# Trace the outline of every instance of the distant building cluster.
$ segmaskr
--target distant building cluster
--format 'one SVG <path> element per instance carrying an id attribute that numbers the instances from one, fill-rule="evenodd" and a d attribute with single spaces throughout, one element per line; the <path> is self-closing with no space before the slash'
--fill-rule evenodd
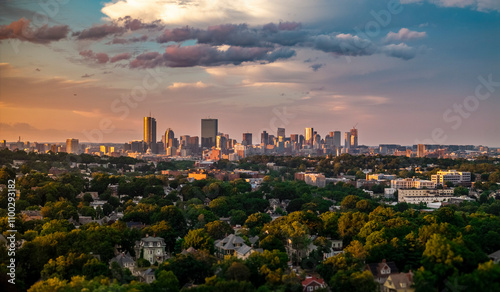
<path id="1" fill-rule="evenodd" d="M 157 128 L 157 120 L 151 115 L 143 119 L 143 139 L 131 141 L 124 144 L 107 143 L 101 144 L 83 144 L 74 138 L 67 139 L 65 143 L 52 143 L 22 142 L 20 136 L 18 142 L 7 143 L 4 139 L 0 143 L 0 149 L 5 148 L 44 153 L 51 151 L 52 153 L 63 152 L 78 154 L 83 153 L 95 155 L 120 156 L 130 156 L 136 158 L 158 157 L 181 158 L 215 161 L 223 159 L 234 161 L 252 155 L 282 155 L 315 156 L 331 155 L 336 156 L 346 153 L 354 155 L 388 155 L 414 157 L 447 158 L 467 158 L 471 159 L 483 155 L 500 156 L 500 148 L 490 148 L 482 146 L 464 145 L 436 145 L 420 144 L 409 146 L 403 146 L 396 144 L 381 144 L 377 147 L 361 145 L 359 141 L 359 130 L 355 126 L 344 134 L 340 131 L 332 131 L 323 137 L 311 127 L 305 127 L 303 134 L 293 133 L 287 136 L 285 128 L 278 127 L 274 133 L 269 133 L 265 130 L 259 134 L 260 140 L 255 144 L 255 134 L 246 132 L 242 134 L 241 140 L 234 139 L 227 134 L 220 132 L 218 119 L 211 118 L 201 119 L 201 136 L 182 135 L 177 137 L 172 127 L 161 131 L 161 139 L 158 139 Z M 439 184 L 453 177 L 458 177 L 455 173 L 437 174 L 433 182 Z M 378 180 L 375 176 L 366 180 Z"/>

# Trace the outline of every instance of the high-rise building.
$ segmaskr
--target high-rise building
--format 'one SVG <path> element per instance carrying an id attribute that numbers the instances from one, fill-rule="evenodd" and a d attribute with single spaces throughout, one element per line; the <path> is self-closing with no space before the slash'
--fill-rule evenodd
<path id="1" fill-rule="evenodd" d="M 223 150 L 227 149 L 227 140 L 226 136 L 222 135 L 217 135 L 216 148 Z"/>
<path id="2" fill-rule="evenodd" d="M 197 149 L 199 146 L 199 137 L 197 136 L 192 136 L 194 137 L 189 137 L 189 146 L 193 149 Z"/>
<path id="3" fill-rule="evenodd" d="M 264 130 L 261 134 L 261 146 L 265 146 L 264 147 L 268 145 L 269 143 L 269 134 L 265 131 Z"/>
<path id="4" fill-rule="evenodd" d="M 425 157 L 425 145 L 423 144 L 418 144 L 417 147 L 417 157 Z"/>
<path id="5" fill-rule="evenodd" d="M 312 145 L 313 142 L 314 130 L 313 128 L 305 128 L 305 144 L 310 145 Z"/>
<path id="6" fill-rule="evenodd" d="M 0 148 L 2 149 L 7 147 L 6 144 L 6 140 L 2 140 L 0 143 Z"/>
<path id="7" fill-rule="evenodd" d="M 66 142 L 66 152 L 69 153 L 79 154 L 79 140 L 77 139 L 67 139 Z"/>
<path id="8" fill-rule="evenodd" d="M 354 128 L 350 130 L 351 142 L 351 147 L 353 148 L 357 148 L 358 146 L 358 129 Z"/>
<path id="9" fill-rule="evenodd" d="M 180 137 L 180 145 L 178 146 L 183 147 L 187 147 L 189 146 L 189 142 L 190 136 L 188 135 L 184 135 Z"/>
<path id="10" fill-rule="evenodd" d="M 252 133 L 243 133 L 243 139 L 242 144 L 248 146 L 252 145 Z"/>
<path id="11" fill-rule="evenodd" d="M 156 119 L 150 116 L 148 117 L 144 117 L 144 139 L 143 139 L 149 149 L 154 153 L 156 152 L 156 136 L 157 138 L 156 131 Z"/>
<path id="12" fill-rule="evenodd" d="M 285 134 L 285 128 L 278 128 L 277 131 L 277 137 L 281 137 L 285 138 L 286 137 Z"/>
<path id="13" fill-rule="evenodd" d="M 175 147 L 175 136 L 174 131 L 170 128 L 168 128 L 165 132 L 164 136 L 163 137 L 163 142 L 165 149 L 165 150 L 169 147 Z"/>
<path id="14" fill-rule="evenodd" d="M 216 139 L 218 131 L 218 120 L 216 119 L 202 119 L 201 122 L 201 146 L 204 148 L 210 148 L 216 145 Z"/>
<path id="15" fill-rule="evenodd" d="M 351 142 L 351 133 L 349 132 L 345 132 L 345 140 L 344 144 L 345 149 L 350 149 L 352 145 Z"/>
<path id="16" fill-rule="evenodd" d="M 333 146 L 337 147 L 341 147 L 341 132 L 339 131 L 334 131 L 333 134 Z"/>

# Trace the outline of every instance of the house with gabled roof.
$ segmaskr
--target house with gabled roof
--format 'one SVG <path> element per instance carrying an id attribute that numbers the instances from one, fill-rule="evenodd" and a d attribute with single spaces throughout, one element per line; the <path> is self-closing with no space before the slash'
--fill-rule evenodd
<path id="1" fill-rule="evenodd" d="M 366 264 L 364 270 L 367 270 L 371 272 L 376 282 L 377 282 L 382 285 L 387 280 L 388 276 L 393 274 L 397 274 L 400 272 L 399 271 L 395 263 L 391 261 L 387 262 L 384 258 L 381 263 L 374 263 Z"/>
<path id="2" fill-rule="evenodd" d="M 215 246 L 215 254 L 218 258 L 222 259 L 227 255 L 231 256 L 235 256 L 242 259 L 245 259 L 249 257 L 251 253 L 256 252 L 262 252 L 262 249 L 256 249 L 252 247 L 254 246 L 249 246 L 245 243 L 244 239 L 239 236 L 231 234 L 220 240 L 216 240 L 214 244 Z"/>
<path id="3" fill-rule="evenodd" d="M 305 280 L 302 281 L 303 290 L 304 292 L 308 292 L 315 291 L 321 288 L 325 288 L 327 287 L 325 282 L 323 279 L 313 276 L 307 276 Z"/>
<path id="4" fill-rule="evenodd" d="M 408 273 L 401 273 L 389 275 L 382 287 L 382 291 L 385 292 L 413 292 L 416 290 L 410 286 L 414 285 L 413 284 L 413 274 L 411 271 Z"/>
<path id="5" fill-rule="evenodd" d="M 112 263 L 115 262 L 122 268 L 126 268 L 133 272 L 136 266 L 136 264 L 134 260 L 130 254 L 129 253 L 125 254 L 126 253 L 120 253 L 115 257 L 110 260 L 110 267 Z"/>
<path id="6" fill-rule="evenodd" d="M 156 262 L 161 263 L 169 257 L 165 250 L 166 246 L 163 238 L 161 237 L 150 236 L 146 235 L 146 237 L 141 239 L 140 241 L 136 241 L 135 249 L 136 255 L 143 258 L 147 260 L 152 264 Z"/>

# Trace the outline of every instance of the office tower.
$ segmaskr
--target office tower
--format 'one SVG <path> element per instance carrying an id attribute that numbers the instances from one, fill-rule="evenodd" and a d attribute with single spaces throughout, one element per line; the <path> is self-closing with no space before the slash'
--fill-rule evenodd
<path id="1" fill-rule="evenodd" d="M 345 141 L 344 145 L 345 149 L 350 149 L 352 145 L 351 142 L 351 133 L 349 132 L 345 132 Z"/>
<path id="2" fill-rule="evenodd" d="M 151 117 L 144 117 L 144 139 L 143 139 L 149 149 L 154 153 L 156 152 L 156 141 L 156 136 L 157 138 L 156 131 L 156 119 Z"/>
<path id="3" fill-rule="evenodd" d="M 192 136 L 194 137 L 189 137 L 189 146 L 193 148 L 198 148 L 199 146 L 199 137 L 197 136 Z"/>
<path id="4" fill-rule="evenodd" d="M 180 147 L 184 147 L 184 148 L 189 146 L 189 142 L 190 136 L 188 135 L 184 135 L 180 137 Z"/>
<path id="5" fill-rule="evenodd" d="M 417 157 L 425 157 L 425 145 L 423 144 L 418 144 L 417 147 Z"/>
<path id="6" fill-rule="evenodd" d="M 341 132 L 339 131 L 334 131 L 333 134 L 333 145 L 336 147 L 341 147 Z"/>
<path id="7" fill-rule="evenodd" d="M 0 143 L 0 148 L 3 148 L 1 149 L 6 148 L 6 140 L 2 140 Z"/>
<path id="8" fill-rule="evenodd" d="M 297 143 L 298 145 L 299 141 L 299 135 L 297 134 L 291 134 L 290 137 L 290 141 L 293 143 Z"/>
<path id="9" fill-rule="evenodd" d="M 312 128 L 305 128 L 305 144 L 310 145 L 312 145 L 314 133 L 314 129 Z"/>
<path id="10" fill-rule="evenodd" d="M 242 144 L 245 145 L 249 146 L 252 145 L 252 133 L 243 133 L 243 139 Z"/>
<path id="11" fill-rule="evenodd" d="M 358 129 L 354 128 L 350 130 L 351 142 L 351 147 L 356 148 L 358 147 Z"/>
<path id="12" fill-rule="evenodd" d="M 285 138 L 286 137 L 285 134 L 285 128 L 278 128 L 277 131 L 277 137 L 281 137 Z"/>
<path id="13" fill-rule="evenodd" d="M 228 145 L 226 136 L 222 135 L 217 135 L 216 149 L 217 148 L 223 150 L 227 149 L 227 147 Z"/>
<path id="14" fill-rule="evenodd" d="M 265 131 L 264 130 L 261 134 L 261 146 L 265 146 L 264 147 L 268 145 L 269 143 L 269 134 Z"/>
<path id="15" fill-rule="evenodd" d="M 218 120 L 216 119 L 202 119 L 201 122 L 201 146 L 204 148 L 210 148 L 216 145 L 216 138 L 218 131 Z"/>
<path id="16" fill-rule="evenodd" d="M 66 152 L 69 153 L 79 154 L 79 140 L 77 139 L 67 139 L 66 142 Z"/>
<path id="17" fill-rule="evenodd" d="M 175 147 L 175 136 L 174 131 L 170 128 L 168 128 L 165 132 L 164 136 L 163 137 L 163 142 L 165 149 L 165 150 L 169 147 Z"/>
<path id="18" fill-rule="evenodd" d="M 104 153 L 104 154 L 108 153 L 108 146 L 104 145 L 101 145 L 100 148 L 100 152 Z"/>

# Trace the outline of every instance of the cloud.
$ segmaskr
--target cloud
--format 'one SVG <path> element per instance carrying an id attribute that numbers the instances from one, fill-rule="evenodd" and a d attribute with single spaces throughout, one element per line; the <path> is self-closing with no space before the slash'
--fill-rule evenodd
<path id="1" fill-rule="evenodd" d="M 418 51 L 414 48 L 410 47 L 403 43 L 399 43 L 401 44 L 393 44 L 387 45 L 381 48 L 381 51 L 388 56 L 393 57 L 400 58 L 405 60 L 409 60 L 415 57 L 417 52 Z"/>
<path id="2" fill-rule="evenodd" d="M 95 75 L 93 74 L 87 74 L 87 73 L 83 75 L 82 74 L 81 78 L 89 78 Z"/>
<path id="3" fill-rule="evenodd" d="M 401 4 L 407 4 L 428 2 L 436 5 L 442 7 L 470 8 L 479 11 L 483 12 L 496 11 L 500 11 L 500 2 L 496 0 L 400 0 Z"/>
<path id="4" fill-rule="evenodd" d="M 197 44 L 192 46 L 188 46 L 172 45 L 167 47 L 164 54 L 153 52 L 144 53 L 138 56 L 130 64 L 130 68 L 152 68 L 157 66 L 180 67 L 207 66 L 215 66 L 231 64 L 238 65 L 244 62 L 260 61 L 267 62 L 273 62 L 279 59 L 285 59 L 290 58 L 295 55 L 295 51 L 285 48 L 281 48 L 273 51 L 272 49 L 256 47 L 248 48 L 235 46 L 231 46 L 225 50 L 220 49 L 206 44 Z"/>
<path id="5" fill-rule="evenodd" d="M 123 27 L 119 26 L 115 23 L 114 23 L 109 24 L 95 25 L 90 28 L 86 29 L 83 30 L 83 31 L 75 33 L 72 35 L 76 35 L 79 40 L 87 39 L 98 40 L 108 36 L 109 35 L 121 34 L 127 30 Z"/>
<path id="6" fill-rule="evenodd" d="M 314 72 L 318 71 L 318 70 L 324 66 L 324 64 L 322 64 L 316 63 L 318 64 L 314 64 L 310 66 L 309 67 L 313 69 Z"/>
<path id="7" fill-rule="evenodd" d="M 406 28 L 402 28 L 396 33 L 392 32 L 392 31 L 388 33 L 385 39 L 389 42 L 392 41 L 404 41 L 413 40 L 417 39 L 424 38 L 427 36 L 426 32 L 422 32 L 412 31 Z"/>
<path id="8" fill-rule="evenodd" d="M 110 43 L 107 44 L 125 44 L 139 42 L 144 42 L 148 40 L 148 36 L 147 35 L 143 35 L 139 37 L 134 37 L 127 39 L 115 37 Z"/>
<path id="9" fill-rule="evenodd" d="M 200 89 L 201 88 L 206 88 L 210 86 L 206 84 L 201 81 L 199 81 L 195 83 L 174 82 L 172 85 L 168 86 L 168 89 L 174 89 L 191 88 L 196 88 Z"/>
<path id="10" fill-rule="evenodd" d="M 96 53 L 91 50 L 86 50 L 79 52 L 80 55 L 87 59 L 91 60 L 100 64 L 104 64 L 108 62 L 109 61 L 109 57 L 108 54 L 104 53 Z"/>
<path id="11" fill-rule="evenodd" d="M 129 53 L 123 53 L 116 55 L 111 58 L 110 61 L 112 63 L 119 62 L 117 61 L 123 60 L 127 60 L 131 58 L 131 54 Z"/>
<path id="12" fill-rule="evenodd" d="M 356 56 L 373 55 L 376 51 L 376 47 L 371 41 L 364 39 L 348 34 L 339 34 L 335 36 L 327 35 L 321 35 L 313 37 L 313 48 L 325 52 L 334 53 L 338 55 Z"/>
<path id="13" fill-rule="evenodd" d="M 0 26 L 0 40 L 5 39 L 17 39 L 30 42 L 44 44 L 65 39 L 69 31 L 69 27 L 66 25 L 60 25 L 49 27 L 48 25 L 44 25 L 40 27 L 33 27 L 30 25 L 30 21 L 24 18 L 14 21 L 8 25 L 4 25 Z"/>

